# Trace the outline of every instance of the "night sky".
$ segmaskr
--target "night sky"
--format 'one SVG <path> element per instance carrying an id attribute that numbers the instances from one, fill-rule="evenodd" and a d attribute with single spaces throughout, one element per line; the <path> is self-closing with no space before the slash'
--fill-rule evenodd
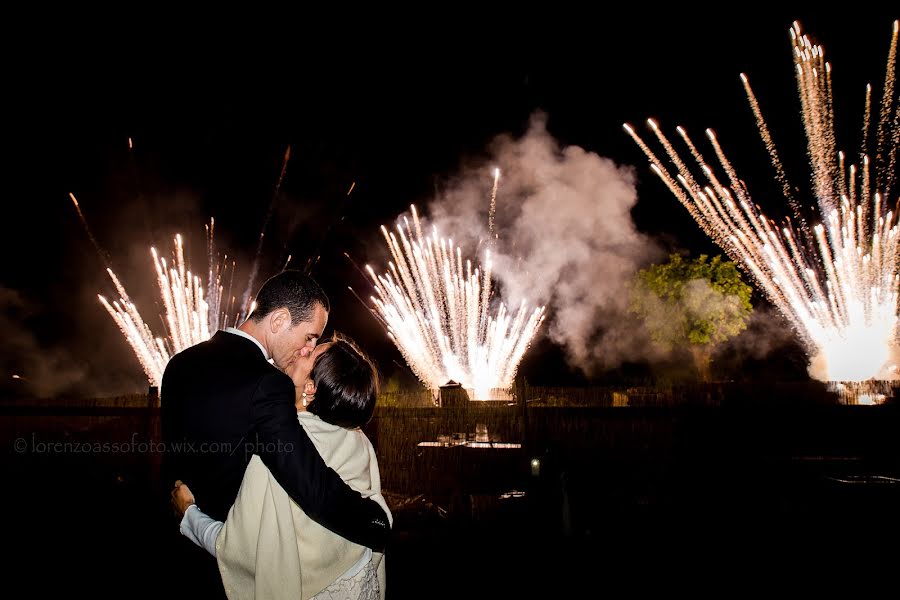
<path id="1" fill-rule="evenodd" d="M 637 168 L 639 201 L 632 214 L 638 227 L 672 249 L 716 253 L 716 249 L 647 167 L 642 154 L 621 129 L 623 121 L 640 124 L 651 115 L 671 128 L 680 123 L 696 134 L 713 127 L 759 200 L 777 189 L 737 74 L 747 72 L 795 181 L 805 182 L 803 144 L 787 31 L 794 18 L 820 43 L 833 63 L 839 127 L 848 148 L 857 143 L 866 81 L 880 89 L 894 15 L 847 12 L 814 15 L 804 12 L 736 12 L 727 19 L 675 14 L 600 18 L 589 13 L 532 13 L 513 19 L 489 15 L 455 24 L 437 17 L 417 26 L 384 29 L 305 21 L 292 32 L 275 16 L 239 27 L 168 25 L 136 33 L 134 27 L 46 31 L 33 50 L 10 60 L 4 86 L 6 99 L 3 262 L 0 279 L 7 343 L 0 347 L 1 378 L 17 373 L 58 380 L 50 393 L 85 395 L 143 391 L 147 382 L 129 347 L 96 299 L 98 291 L 112 297 L 113 289 L 67 195 L 74 192 L 103 250 L 146 317 L 157 299 L 148 246 L 167 250 L 175 232 L 188 237 L 194 265 L 205 271 L 203 225 L 214 216 L 218 250 L 237 256 L 239 271 L 249 268 L 287 146 L 292 154 L 263 247 L 261 277 L 277 273 L 289 253 L 294 267 L 303 267 L 310 256 L 322 255 L 313 272 L 334 303 L 329 328 L 348 333 L 372 353 L 385 375 L 401 370 L 402 361 L 375 320 L 346 289 L 349 284 L 369 295 L 371 288 L 343 255 L 346 251 L 361 264 L 383 258 L 377 226 L 390 223 L 412 203 L 423 206 L 465 166 L 485 161 L 487 144 L 498 134 L 523 135 L 535 110 L 546 113 L 548 131 L 564 145 L 573 145 Z M 561 383 L 583 380 L 565 367 L 561 352 L 539 336 L 521 370 L 531 381 Z M 1 388 L 19 395 L 34 391 L 6 381 Z"/>

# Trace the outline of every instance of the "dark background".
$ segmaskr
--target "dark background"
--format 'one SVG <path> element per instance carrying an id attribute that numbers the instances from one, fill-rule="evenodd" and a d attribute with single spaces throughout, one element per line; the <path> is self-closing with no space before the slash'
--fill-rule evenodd
<path id="1" fill-rule="evenodd" d="M 367 20 L 311 14 L 145 15 L 77 23 L 13 20 L 5 54 L 5 167 L 1 283 L 7 342 L 0 349 L 4 389 L 18 395 L 36 394 L 32 385 L 8 380 L 12 373 L 58 377 L 52 394 L 103 395 L 143 390 L 145 380 L 136 359 L 95 297 L 114 291 L 67 195 L 73 191 L 107 257 L 154 329 L 155 278 L 151 275 L 150 244 L 168 253 L 175 232 L 185 235 L 194 265 L 206 270 L 203 225 L 214 216 L 218 249 L 238 258 L 238 281 L 245 281 L 288 145 L 292 154 L 262 250 L 259 281 L 279 270 L 289 254 L 301 269 L 312 256 L 322 256 L 313 270 L 335 304 L 329 329 L 339 328 L 370 350 L 385 374 L 408 373 L 380 327 L 346 288 L 350 284 L 366 298 L 372 289 L 342 254 L 347 251 L 358 263 L 383 260 L 378 225 L 390 223 L 413 202 L 423 207 L 464 165 L 485 161 L 487 144 L 500 133 L 523 134 L 534 111 L 546 112 L 549 132 L 565 145 L 574 144 L 638 169 L 640 201 L 632 213 L 637 225 L 669 248 L 714 253 L 718 251 L 647 168 L 644 157 L 620 127 L 625 121 L 640 125 L 648 115 L 671 127 L 682 124 L 698 136 L 706 126 L 714 128 L 758 200 L 774 216 L 784 211 L 737 74 L 748 73 L 793 181 L 806 184 L 805 153 L 787 31 L 794 18 L 825 47 L 833 64 L 841 147 L 857 147 L 866 81 L 881 89 L 893 15 L 865 11 L 775 10 L 734 6 L 720 12 L 536 8 L 524 13 L 438 11 L 434 17 L 386 11 Z M 562 352 L 540 335 L 520 370 L 533 383 L 580 383 L 584 377 L 566 366 Z M 805 378 L 803 360 L 794 347 L 782 376 Z"/>
<path id="2" fill-rule="evenodd" d="M 114 291 L 67 195 L 75 193 L 99 243 L 145 314 L 157 298 L 148 247 L 167 249 L 176 231 L 188 237 L 194 265 L 205 265 L 202 225 L 215 216 L 218 247 L 249 267 L 288 145 L 293 153 L 263 248 L 261 277 L 278 271 L 289 253 L 297 267 L 321 253 L 314 271 L 335 304 L 331 323 L 360 341 L 388 374 L 402 362 L 379 326 L 345 287 L 367 285 L 342 255 L 346 251 L 360 262 L 382 260 L 378 230 L 414 202 L 422 206 L 466 164 L 484 160 L 486 145 L 499 133 L 523 134 L 534 111 L 545 110 L 554 137 L 637 168 L 640 199 L 632 214 L 637 224 L 667 247 L 698 253 L 717 250 L 647 168 L 643 156 L 620 127 L 650 117 L 697 132 L 712 126 L 771 216 L 783 210 L 737 74 L 748 73 L 794 182 L 806 182 L 805 154 L 786 30 L 795 18 L 826 47 L 834 63 L 839 133 L 849 149 L 858 142 L 866 81 L 881 86 L 893 18 L 855 5 L 829 11 L 808 4 L 798 10 L 721 5 L 710 10 L 653 11 L 647 6 L 572 9 L 559 5 L 464 13 L 460 7 L 379 8 L 378 15 L 291 13 L 248 14 L 242 5 L 194 16 L 160 8 L 126 16 L 111 8 L 100 15 L 6 14 L 2 39 L 3 163 L 0 390 L 16 397 L 35 393 L 34 381 L 8 380 L 11 373 L 55 379 L 54 394 L 91 396 L 146 391 L 146 379 L 127 344 L 95 298 Z M 804 590 L 851 581 L 854 590 L 881 583 L 897 562 L 897 406 L 804 406 L 775 380 L 805 377 L 804 357 L 794 347 L 746 369 L 764 387 L 743 405 L 611 408 L 501 407 L 489 419 L 491 431 L 524 443 L 514 455 L 489 452 L 480 461 L 440 449 L 429 457 L 414 442 L 461 429 L 444 409 L 384 409 L 370 427 L 396 518 L 389 566 L 390 598 L 596 596 L 653 589 L 728 592 L 739 589 Z M 25 406 L 12 402 L 0 407 L 4 492 L 0 496 L 12 596 L 207 597 L 213 588 L 180 573 L 172 558 L 179 539 L 158 480 L 158 453 L 39 451 L 39 443 L 147 442 L 158 438 L 156 410 Z M 536 385 L 581 383 L 555 346 L 540 336 L 520 369 Z M 497 496 L 513 484 L 528 492 L 520 501 Z M 435 489 L 443 485 L 463 501 L 460 509 Z M 623 372 L 599 375 L 598 381 L 628 376 Z M 529 466 L 536 457 L 542 466 L 537 478 Z"/>

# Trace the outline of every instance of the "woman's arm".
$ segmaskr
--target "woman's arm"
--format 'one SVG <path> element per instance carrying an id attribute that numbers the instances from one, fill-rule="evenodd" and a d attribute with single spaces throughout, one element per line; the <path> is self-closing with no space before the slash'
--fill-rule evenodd
<path id="1" fill-rule="evenodd" d="M 176 486 L 172 493 L 172 502 L 177 512 L 183 515 L 180 525 L 180 532 L 197 545 L 207 550 L 212 556 L 216 557 L 216 540 L 224 524 L 220 521 L 216 521 L 201 511 L 196 504 L 192 493 L 186 484 L 177 481 Z"/>
<path id="2" fill-rule="evenodd" d="M 223 522 L 215 520 L 204 513 L 198 508 L 196 504 L 192 504 L 188 509 L 183 518 L 180 525 L 180 530 L 183 535 L 199 546 L 207 550 L 213 557 L 217 557 L 216 548 L 216 540 L 224 524 Z"/>

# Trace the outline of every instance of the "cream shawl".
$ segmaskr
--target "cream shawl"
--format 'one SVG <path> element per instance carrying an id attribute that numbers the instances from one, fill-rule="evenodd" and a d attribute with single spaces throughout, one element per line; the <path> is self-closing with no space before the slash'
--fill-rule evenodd
<path id="1" fill-rule="evenodd" d="M 217 559 L 227 595 L 231 599 L 309 599 L 324 589 L 362 559 L 367 549 L 334 533 L 315 522 L 290 498 L 258 456 L 254 455 L 247 468 L 236 500 L 216 541 Z M 336 471 L 352 489 L 380 504 L 392 521 L 392 516 L 381 493 L 379 469 L 374 449 L 363 432 L 328 424 L 311 413 L 299 412 L 298 419 L 327 465 Z M 385 593 L 385 567 L 382 553 L 373 553 L 372 559 L 377 572 L 381 599 Z"/>

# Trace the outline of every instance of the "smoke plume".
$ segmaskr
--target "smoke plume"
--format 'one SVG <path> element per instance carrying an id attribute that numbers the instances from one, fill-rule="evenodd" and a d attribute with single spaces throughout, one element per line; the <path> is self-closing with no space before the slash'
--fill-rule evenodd
<path id="1" fill-rule="evenodd" d="M 431 205 L 429 214 L 441 233 L 468 249 L 477 248 L 479 263 L 484 261 L 485 250 L 491 250 L 494 278 L 500 282 L 502 300 L 515 308 L 523 299 L 531 305 L 548 305 L 547 336 L 564 347 L 571 363 L 590 374 L 599 366 L 608 367 L 629 359 L 646 358 L 649 344 L 634 328 L 627 314 L 629 282 L 637 270 L 661 254 L 654 242 L 635 228 L 630 212 L 637 200 L 634 171 L 577 146 L 563 146 L 547 132 L 545 115 L 535 115 L 526 134 L 519 139 L 500 135 L 490 147 L 490 161 L 480 167 L 465 170 Z M 494 236 L 490 236 L 488 215 L 493 166 L 502 170 L 497 199 Z"/>

